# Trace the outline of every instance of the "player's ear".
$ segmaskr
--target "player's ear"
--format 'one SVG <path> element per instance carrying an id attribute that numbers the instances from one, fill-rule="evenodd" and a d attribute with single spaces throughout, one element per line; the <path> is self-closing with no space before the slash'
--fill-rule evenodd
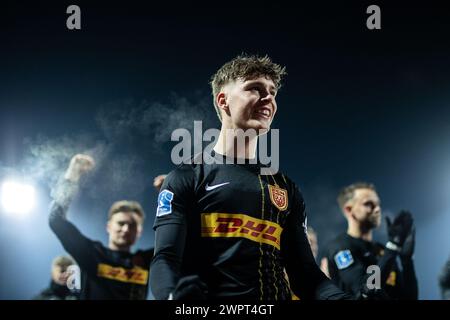
<path id="1" fill-rule="evenodd" d="M 227 101 L 227 96 L 225 92 L 222 91 L 218 93 L 216 97 L 216 101 L 218 108 L 224 111 L 228 114 L 229 112 L 229 107 Z"/>
<path id="2" fill-rule="evenodd" d="M 344 214 L 346 217 L 350 217 L 352 214 L 352 206 L 351 204 L 347 204 L 343 207 L 342 211 L 343 209 Z"/>

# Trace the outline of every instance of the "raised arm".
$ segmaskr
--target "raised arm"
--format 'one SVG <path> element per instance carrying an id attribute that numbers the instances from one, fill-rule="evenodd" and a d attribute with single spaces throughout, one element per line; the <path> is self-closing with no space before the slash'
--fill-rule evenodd
<path id="1" fill-rule="evenodd" d="M 67 214 L 71 201 L 78 191 L 80 178 L 94 167 L 94 162 L 91 157 L 84 155 L 75 155 L 72 159 L 63 179 L 57 185 L 52 192 L 53 200 L 50 207 L 49 222 L 50 227 L 61 242 L 64 248 L 78 263 L 82 267 L 89 263 L 89 256 L 92 246 L 92 241 L 85 237 L 72 223 L 67 220 Z"/>

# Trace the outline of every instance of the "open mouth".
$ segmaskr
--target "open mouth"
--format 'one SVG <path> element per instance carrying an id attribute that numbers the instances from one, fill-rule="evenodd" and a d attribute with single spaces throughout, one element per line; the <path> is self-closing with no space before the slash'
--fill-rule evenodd
<path id="1" fill-rule="evenodd" d="M 270 119 L 271 115 L 271 109 L 267 107 L 263 107 L 256 110 L 255 113 L 258 117 L 261 117 L 266 119 Z"/>

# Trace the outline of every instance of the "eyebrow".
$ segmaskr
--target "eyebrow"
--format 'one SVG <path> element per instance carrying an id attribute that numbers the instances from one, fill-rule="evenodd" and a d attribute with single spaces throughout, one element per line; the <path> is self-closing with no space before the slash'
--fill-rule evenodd
<path id="1" fill-rule="evenodd" d="M 134 220 L 130 221 L 126 220 L 118 220 L 117 223 L 123 223 L 132 224 L 137 222 Z"/>
<path id="2" fill-rule="evenodd" d="M 264 86 L 266 85 L 262 82 L 257 80 L 249 80 L 245 82 L 245 86 L 250 85 L 254 85 L 256 84 Z M 269 89 L 272 90 L 277 91 L 276 87 L 271 85 L 270 85 Z"/>

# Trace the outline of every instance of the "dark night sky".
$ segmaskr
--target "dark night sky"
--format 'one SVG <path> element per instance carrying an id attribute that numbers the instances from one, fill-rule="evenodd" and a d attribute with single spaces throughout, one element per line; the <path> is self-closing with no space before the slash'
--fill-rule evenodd
<path id="1" fill-rule="evenodd" d="M 151 228 L 157 195 L 150 185 L 154 176 L 172 169 L 170 158 L 170 130 L 205 118 L 204 126 L 220 126 L 212 107 L 208 84 L 210 76 L 225 62 L 241 52 L 268 54 L 276 61 L 287 66 L 288 75 L 278 97 L 279 110 L 273 128 L 280 129 L 280 166 L 303 190 L 309 210 L 309 223 L 319 231 L 319 244 L 324 244 L 346 226 L 334 201 L 339 188 L 357 180 L 371 181 L 377 185 L 385 213 L 392 215 L 402 208 L 410 209 L 415 216 L 417 227 L 417 248 L 415 257 L 421 299 L 439 299 L 437 276 L 450 251 L 450 202 L 448 196 L 450 189 L 450 12 L 436 2 L 421 4 L 354 1 L 290 5 L 279 3 L 225 1 L 221 4 L 190 2 L 145 5 L 128 1 L 121 4 L 61 1 L 54 5 L 1 2 L 0 23 L 0 180 L 10 172 L 36 172 L 42 165 L 46 168 L 36 181 L 39 195 L 38 206 L 29 218 L 20 220 L 0 213 L 0 299 L 28 299 L 48 283 L 51 258 L 63 250 L 47 226 L 46 209 L 49 203 L 49 182 L 64 170 L 69 154 L 94 148 L 103 158 L 71 210 L 70 217 L 88 237 L 107 241 L 104 223 L 109 205 L 119 198 L 134 198 L 142 202 L 147 213 L 146 232 L 136 247 L 152 246 L 153 234 Z M 66 7 L 74 2 L 82 8 L 82 31 L 66 30 Z M 382 30 L 370 31 L 365 26 L 368 4 L 379 4 L 382 12 Z M 384 223 L 376 234 L 378 240 L 385 241 Z M 144 121 L 140 116 L 146 112 L 153 118 Z"/>

